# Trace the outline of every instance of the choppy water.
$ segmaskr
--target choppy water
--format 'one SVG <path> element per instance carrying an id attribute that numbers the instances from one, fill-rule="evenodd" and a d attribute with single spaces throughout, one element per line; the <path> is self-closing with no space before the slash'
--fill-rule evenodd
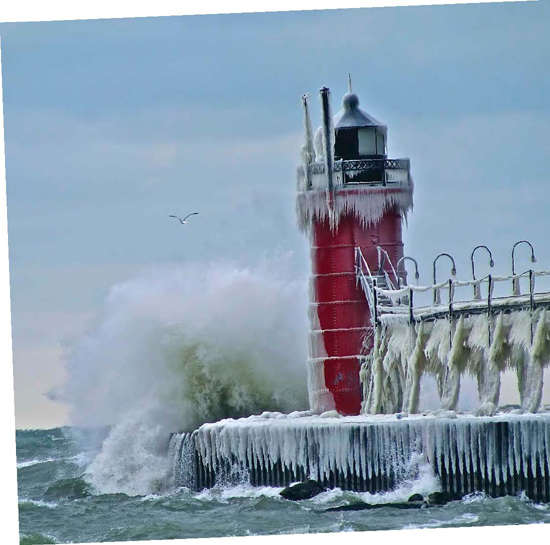
<path id="1" fill-rule="evenodd" d="M 443 506 L 417 510 L 398 511 L 388 507 L 371 511 L 325 512 L 326 508 L 344 505 L 361 500 L 373 502 L 406 500 L 411 491 L 411 483 L 385 496 L 344 492 L 337 489 L 303 502 L 290 502 L 280 498 L 278 488 L 253 488 L 247 485 L 220 488 L 194 493 L 186 489 L 170 490 L 161 495 L 129 496 L 122 493 L 97 495 L 85 479 L 88 457 L 79 451 L 69 428 L 49 430 L 17 431 L 17 455 L 21 544 L 99 542 L 135 540 L 329 532 L 543 523 L 550 523 L 550 504 L 535 504 L 522 497 L 489 498 L 483 495 L 475 495 Z M 412 484 L 412 489 L 427 491 L 438 486 L 434 479 Z"/>

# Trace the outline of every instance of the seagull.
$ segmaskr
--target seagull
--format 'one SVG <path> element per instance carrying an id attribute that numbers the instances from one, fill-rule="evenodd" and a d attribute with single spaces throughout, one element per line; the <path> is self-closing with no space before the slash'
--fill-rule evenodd
<path id="1" fill-rule="evenodd" d="M 194 215 L 198 215 L 198 212 L 193 213 L 189 214 L 182 219 L 177 216 L 173 215 L 168 216 L 172 218 L 177 218 L 180 222 L 182 224 L 187 224 L 188 222 L 186 221 L 189 217 Z"/>

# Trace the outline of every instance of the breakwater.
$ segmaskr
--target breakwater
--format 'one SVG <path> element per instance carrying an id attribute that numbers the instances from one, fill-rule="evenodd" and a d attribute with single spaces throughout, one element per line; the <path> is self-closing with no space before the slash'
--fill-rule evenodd
<path id="1" fill-rule="evenodd" d="M 258 486 L 281 486 L 311 478 L 330 488 L 376 493 L 390 490 L 402 482 L 416 477 L 421 466 L 427 464 L 439 479 L 443 490 L 464 495 L 478 491 L 494 496 L 515 495 L 523 491 L 533 501 L 550 502 L 550 414 L 501 414 L 491 417 L 477 417 L 446 412 L 412 416 L 392 415 L 345 417 L 323 417 L 297 413 L 290 414 L 270 413 L 237 420 L 230 419 L 202 426 L 192 433 L 173 434 L 170 443 L 175 484 L 197 490 L 220 484 L 232 484 L 243 481 Z"/>

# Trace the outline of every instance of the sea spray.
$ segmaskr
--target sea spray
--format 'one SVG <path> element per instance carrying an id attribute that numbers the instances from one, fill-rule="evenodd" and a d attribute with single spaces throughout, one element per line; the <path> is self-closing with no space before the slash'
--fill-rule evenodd
<path id="1" fill-rule="evenodd" d="M 170 433 L 195 428 L 204 423 L 228 417 L 240 417 L 268 410 L 289 411 L 307 408 L 306 366 L 307 354 L 307 305 L 306 282 L 288 281 L 282 262 L 265 262 L 255 269 L 240 270 L 225 264 L 200 265 L 151 269 L 126 282 L 112 288 L 95 327 L 70 350 L 67 359 L 67 381 L 63 396 L 70 406 L 72 423 L 77 426 L 113 426 L 87 470 L 87 478 L 99 493 L 146 494 L 164 487 L 172 465 L 167 455 Z"/>

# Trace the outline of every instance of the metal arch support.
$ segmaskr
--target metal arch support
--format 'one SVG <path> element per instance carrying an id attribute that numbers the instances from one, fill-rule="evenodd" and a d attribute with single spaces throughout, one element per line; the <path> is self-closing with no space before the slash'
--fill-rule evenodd
<path id="1" fill-rule="evenodd" d="M 417 260 L 412 257 L 408 256 L 404 256 L 398 260 L 396 268 L 397 275 L 399 278 L 400 265 L 406 261 L 407 260 L 409 260 L 413 262 L 415 267 L 415 279 L 418 280 L 419 278 L 419 272 Z M 404 266 L 403 264 L 403 268 L 404 270 Z"/>
<path id="2" fill-rule="evenodd" d="M 444 256 L 450 259 L 452 263 L 451 275 L 454 276 L 456 275 L 456 266 L 454 258 L 450 254 L 443 252 L 436 257 L 433 262 L 433 285 L 437 284 L 436 275 L 436 264 L 439 258 Z M 433 300 L 434 304 L 438 304 L 439 294 L 439 290 L 434 287 L 434 296 Z"/>
<path id="3" fill-rule="evenodd" d="M 526 244 L 530 247 L 531 251 L 531 262 L 534 263 L 536 262 L 536 259 L 533 245 L 529 241 L 525 240 L 520 240 L 515 243 L 512 248 L 511 254 L 512 268 L 512 276 L 515 276 L 515 250 L 518 245 L 522 244 Z M 520 295 L 520 290 L 519 279 L 512 278 L 512 290 L 514 295 Z"/>

